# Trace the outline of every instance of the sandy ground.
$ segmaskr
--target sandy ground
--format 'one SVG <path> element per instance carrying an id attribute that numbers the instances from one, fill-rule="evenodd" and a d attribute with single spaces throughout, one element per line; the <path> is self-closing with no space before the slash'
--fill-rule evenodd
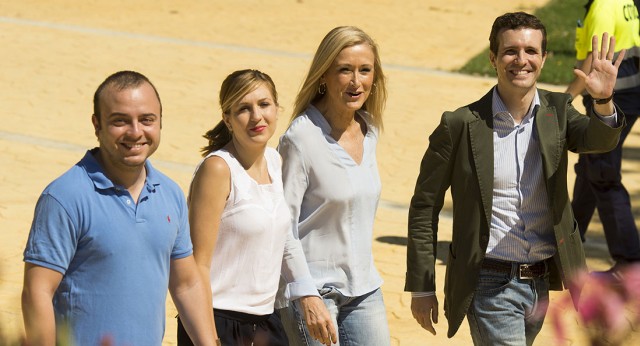
<path id="1" fill-rule="evenodd" d="M 454 339 L 446 339 L 446 321 L 443 315 L 435 338 L 415 324 L 409 310 L 410 297 L 402 291 L 404 281 L 407 208 L 429 133 L 435 128 L 442 112 L 478 99 L 495 83 L 494 79 L 464 76 L 448 72 L 460 66 L 488 45 L 488 35 L 493 18 L 509 10 L 531 11 L 547 1 L 455 0 L 424 1 L 358 0 L 347 2 L 331 0 L 169 1 L 27 0 L 17 1 L 0 0 L 0 262 L 0 324 L 9 336 L 22 333 L 20 294 L 22 283 L 22 255 L 36 200 L 45 186 L 79 160 L 87 148 L 97 145 L 90 122 L 92 92 L 106 76 L 118 70 L 133 69 L 148 75 L 160 90 L 164 108 L 163 142 L 151 161 L 186 189 L 195 164 L 199 161 L 198 149 L 206 143 L 200 136 L 220 118 L 217 102 L 218 86 L 226 75 L 239 68 L 258 68 L 270 74 L 278 86 L 283 109 L 279 131 L 272 141 L 273 146 L 286 125 L 294 97 L 316 47 L 326 32 L 338 25 L 358 25 L 378 41 L 390 91 L 385 117 L 385 129 L 377 152 L 384 189 L 374 232 L 377 240 L 373 248 L 377 265 L 385 280 L 384 290 L 393 345 L 470 345 L 466 322 Z M 632 196 L 636 215 L 640 215 L 640 133 L 636 129 L 630 136 L 625 154 L 624 178 Z M 591 269 L 606 269 L 610 262 L 599 223 L 592 226 L 586 247 Z M 168 299 L 166 345 L 175 345 L 175 307 Z M 536 344 L 544 345 L 553 342 L 551 327 L 546 323 Z M 450 221 L 443 219 L 440 236 L 443 247 L 450 239 Z M 566 344 L 584 344 L 579 334 L 574 330 Z M 443 265 L 438 272 L 440 286 L 445 272 Z M 563 87 L 543 86 L 560 92 Z M 552 301 L 562 294 L 553 293 Z"/>

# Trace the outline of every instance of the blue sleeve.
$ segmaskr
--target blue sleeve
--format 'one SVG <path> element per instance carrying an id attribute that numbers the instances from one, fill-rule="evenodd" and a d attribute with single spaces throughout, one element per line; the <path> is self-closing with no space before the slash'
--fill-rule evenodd
<path id="1" fill-rule="evenodd" d="M 61 204 L 55 198 L 46 193 L 41 195 L 36 205 L 34 216 L 27 243 L 24 253 L 24 261 L 33 264 L 51 269 L 61 273 L 64 275 L 75 254 L 79 236 L 78 229 L 75 223 Z"/>
<path id="2" fill-rule="evenodd" d="M 190 229 L 188 221 L 188 210 L 184 196 L 180 191 L 177 197 L 178 215 L 180 215 L 179 220 L 179 227 L 178 232 L 171 255 L 171 260 L 187 257 L 192 254 L 193 250 L 190 235 Z"/>

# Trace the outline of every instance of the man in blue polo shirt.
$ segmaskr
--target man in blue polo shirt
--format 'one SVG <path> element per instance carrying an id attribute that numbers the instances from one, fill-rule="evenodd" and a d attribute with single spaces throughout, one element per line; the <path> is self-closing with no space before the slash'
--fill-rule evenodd
<path id="1" fill-rule="evenodd" d="M 622 131 L 618 145 L 614 150 L 601 154 L 581 154 L 575 167 L 576 177 L 573 194 L 572 207 L 583 240 L 594 211 L 598 210 L 610 254 L 615 263 L 610 272 L 615 274 L 628 263 L 640 261 L 640 239 L 632 211 L 628 192 L 622 183 L 621 171 L 622 151 L 624 142 L 640 112 L 640 22 L 637 8 L 633 0 L 589 0 L 585 6 L 586 11 L 584 19 L 578 22 L 576 30 L 576 40 L 577 64 L 582 71 L 590 70 L 591 54 L 591 37 L 607 32 L 616 38 L 616 56 L 620 50 L 626 50 L 625 58 L 620 66 L 612 100 L 622 109 L 627 121 L 627 127 Z M 576 78 L 566 89 L 574 98 L 582 93 L 584 106 L 588 109 L 593 108 L 594 100 L 585 92 L 584 83 L 580 78 Z"/>
<path id="2" fill-rule="evenodd" d="M 161 127 L 161 103 L 156 89 L 146 77 L 136 72 L 122 71 L 110 76 L 99 86 L 94 96 L 94 112 L 92 120 L 100 147 L 88 151 L 78 163 L 48 186 L 39 198 L 24 255 L 25 267 L 22 303 L 27 342 L 31 345 L 54 345 L 61 328 L 68 328 L 74 345 L 97 345 L 104 341 L 117 345 L 161 345 L 164 333 L 166 292 L 168 288 L 190 336 L 198 345 L 216 345 L 212 312 L 206 298 L 209 290 L 201 279 L 192 255 L 186 203 L 182 191 L 172 180 L 153 168 L 147 160 L 159 146 Z"/>

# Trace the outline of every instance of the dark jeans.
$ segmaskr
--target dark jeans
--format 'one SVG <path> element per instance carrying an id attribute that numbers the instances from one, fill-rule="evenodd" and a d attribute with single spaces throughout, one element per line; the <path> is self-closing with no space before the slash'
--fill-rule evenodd
<path id="1" fill-rule="evenodd" d="M 611 257 L 617 262 L 627 263 L 640 260 L 640 243 L 638 232 L 632 212 L 629 195 L 621 180 L 622 146 L 638 116 L 626 115 L 627 125 L 621 134 L 620 140 L 616 148 L 608 153 L 598 154 L 580 154 L 578 162 L 575 166 L 576 178 L 572 202 L 572 207 L 583 241 L 590 221 L 596 208 L 600 218 Z"/>
<path id="2" fill-rule="evenodd" d="M 289 346 L 288 340 L 279 317 L 276 312 L 269 315 L 260 316 L 247 314 L 233 311 L 214 309 L 214 315 L 216 330 L 219 338 L 223 346 Z M 177 344 L 180 346 L 194 346 L 178 317 Z"/>

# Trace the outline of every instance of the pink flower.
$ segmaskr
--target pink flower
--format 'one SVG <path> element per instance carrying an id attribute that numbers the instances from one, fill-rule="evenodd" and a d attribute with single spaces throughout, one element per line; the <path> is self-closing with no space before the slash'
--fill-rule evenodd
<path id="1" fill-rule="evenodd" d="M 583 328 L 589 333 L 589 337 L 593 345 L 600 344 L 605 341 L 614 345 L 623 341 L 626 336 L 631 332 L 634 324 L 640 323 L 640 265 L 631 265 L 612 272 L 589 273 L 584 272 L 577 275 L 571 283 L 572 291 L 581 291 L 580 299 L 576 304 L 578 321 Z M 558 343 L 564 342 L 566 336 L 565 322 L 562 317 L 564 311 L 571 309 L 572 299 L 567 293 L 561 297 L 555 306 L 550 309 L 550 317 Z"/>

